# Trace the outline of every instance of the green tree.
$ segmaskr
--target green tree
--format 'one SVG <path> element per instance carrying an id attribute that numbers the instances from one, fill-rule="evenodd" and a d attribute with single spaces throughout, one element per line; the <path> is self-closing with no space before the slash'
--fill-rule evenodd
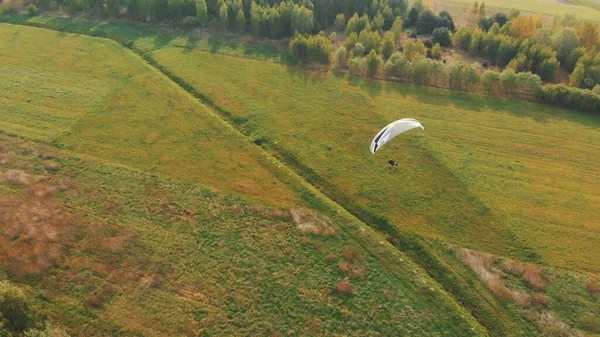
<path id="1" fill-rule="evenodd" d="M 208 14 L 206 2 L 205 0 L 195 0 L 196 4 L 196 14 L 199 22 L 202 27 L 205 27 L 208 21 Z"/>
<path id="2" fill-rule="evenodd" d="M 345 47 L 340 46 L 336 51 L 334 54 L 334 67 L 338 69 L 346 68 L 347 64 L 347 51 Z"/>
<path id="3" fill-rule="evenodd" d="M 434 28 L 432 35 L 432 40 L 433 42 L 445 47 L 448 47 L 452 45 L 452 41 L 449 30 L 445 27 L 440 27 L 435 29 Z"/>
<path id="4" fill-rule="evenodd" d="M 358 42 L 358 37 L 357 33 L 353 32 L 347 36 L 344 42 L 344 46 L 348 52 L 349 51 L 352 50 L 357 42 Z"/>
<path id="5" fill-rule="evenodd" d="M 399 15 L 394 21 L 390 30 L 394 35 L 395 39 L 396 40 L 397 40 L 401 39 L 402 35 L 403 26 L 403 22 L 402 19 Z"/>
<path id="6" fill-rule="evenodd" d="M 480 82 L 484 91 L 487 93 L 492 93 L 497 92 L 501 85 L 501 74 L 495 71 L 486 71 L 481 75 L 481 79 Z"/>
<path id="7" fill-rule="evenodd" d="M 361 31 L 358 37 L 358 41 L 363 45 L 365 49 L 365 53 L 369 53 L 371 50 L 375 50 L 377 54 L 380 50 L 381 44 L 381 37 L 378 31 L 370 31 L 366 30 Z"/>
<path id="8" fill-rule="evenodd" d="M 439 43 L 437 43 L 432 47 L 431 52 L 433 60 L 434 59 L 440 59 L 441 55 L 441 51 L 442 49 Z"/>
<path id="9" fill-rule="evenodd" d="M 412 7 L 409 12 L 406 19 L 404 27 L 410 28 L 408 27 L 414 27 L 417 23 L 417 22 L 419 15 L 419 11 L 414 7 Z"/>
<path id="10" fill-rule="evenodd" d="M 372 76 L 376 75 L 378 69 L 382 63 L 382 61 L 378 54 L 377 54 L 375 50 L 371 50 L 367 57 L 367 75 Z"/>
<path id="11" fill-rule="evenodd" d="M 239 9 L 239 10 L 236 16 L 235 17 L 235 25 L 238 30 L 238 31 L 242 32 L 245 30 L 246 24 L 245 15 L 243 9 Z"/>
<path id="12" fill-rule="evenodd" d="M 373 20 L 372 27 L 372 29 L 378 31 L 380 33 L 385 23 L 385 20 L 381 12 L 377 12 Z"/>
<path id="13" fill-rule="evenodd" d="M 557 57 L 560 61 L 564 63 L 568 63 L 569 56 L 570 56 L 574 49 L 578 47 L 578 36 L 575 30 L 571 28 L 563 28 L 554 35 L 552 40 L 554 48 L 557 52 Z"/>
<path id="14" fill-rule="evenodd" d="M 542 80 L 547 81 L 552 81 L 556 78 L 559 68 L 559 61 L 554 57 L 547 59 L 543 61 L 536 73 L 540 76 Z"/>
<path id="15" fill-rule="evenodd" d="M 435 28 L 440 27 L 441 23 L 441 19 L 430 10 L 419 13 L 416 25 L 417 31 L 420 34 L 431 34 Z"/>
<path id="16" fill-rule="evenodd" d="M 309 9 L 305 7 L 301 6 L 295 6 L 292 12 L 291 23 L 291 29 L 292 33 L 308 34 L 312 32 L 313 26 L 313 12 Z"/>
<path id="17" fill-rule="evenodd" d="M 426 48 L 422 41 L 416 40 L 410 40 L 405 44 L 404 49 L 404 54 L 407 59 L 411 62 L 416 63 L 420 61 L 424 57 L 426 52 Z"/>
<path id="18" fill-rule="evenodd" d="M 346 26 L 346 22 L 345 17 L 343 13 L 340 13 L 336 15 L 334 22 L 335 29 L 339 31 L 343 31 L 344 30 Z"/>
<path id="19" fill-rule="evenodd" d="M 388 31 L 384 35 L 382 46 L 382 53 L 385 59 L 388 59 L 394 51 L 395 49 L 394 35 L 393 33 Z"/>
<path id="20" fill-rule="evenodd" d="M 220 9 L 219 16 L 219 21 L 221 25 L 221 27 L 226 31 L 229 24 L 228 13 L 228 9 L 226 4 L 223 4 Z"/>

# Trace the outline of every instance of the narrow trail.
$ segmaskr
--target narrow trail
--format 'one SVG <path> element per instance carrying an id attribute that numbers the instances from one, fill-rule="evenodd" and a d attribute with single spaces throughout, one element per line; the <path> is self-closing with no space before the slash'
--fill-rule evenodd
<path id="1" fill-rule="evenodd" d="M 148 53 L 136 50 L 131 44 L 125 43 L 114 38 L 97 36 L 84 33 L 68 33 L 76 35 L 85 35 L 100 39 L 105 39 L 118 44 L 155 71 L 161 74 L 168 83 L 182 91 L 191 99 L 207 107 L 208 112 L 231 130 L 234 135 L 246 140 L 251 146 L 256 148 L 281 171 L 302 187 L 289 186 L 298 192 L 307 191 L 313 194 L 343 217 L 351 221 L 340 224 L 347 234 L 354 239 L 360 247 L 373 256 L 388 269 L 390 274 L 399 280 L 397 264 L 402 263 L 407 263 L 416 270 L 444 294 L 448 304 L 470 317 L 469 321 L 476 324 L 472 331 L 490 335 L 489 330 L 481 320 L 477 318 L 469 307 L 457 299 L 453 293 L 437 280 L 435 276 L 413 258 L 409 256 L 396 244 L 385 239 L 382 233 L 389 234 L 377 224 L 371 224 L 361 219 L 362 217 L 338 202 L 325 191 L 311 183 L 299 172 L 293 169 L 294 165 L 290 165 L 277 158 L 277 156 L 285 157 L 276 149 L 272 152 L 253 142 L 250 136 L 246 134 L 231 121 L 232 114 L 185 82 L 155 60 Z M 124 303 L 131 299 L 133 291 L 127 296 L 124 291 L 122 297 L 115 304 Z M 32 26 L 36 28 L 56 31 L 60 30 L 33 24 L 13 24 L 23 26 Z M 101 326 L 106 326 L 115 314 L 105 318 L 96 317 L 103 322 Z M 332 113 L 340 113 L 332 109 Z M 88 330 L 89 324 L 83 330 Z M 301 162 L 296 164 L 304 166 Z M 295 99 L 302 100 L 292 96 Z"/>

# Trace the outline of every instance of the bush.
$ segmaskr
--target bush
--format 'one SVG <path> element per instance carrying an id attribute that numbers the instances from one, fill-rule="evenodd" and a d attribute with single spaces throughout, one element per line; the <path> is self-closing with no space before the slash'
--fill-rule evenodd
<path id="1" fill-rule="evenodd" d="M 356 43 L 353 48 L 353 54 L 358 57 L 360 57 L 364 56 L 365 52 L 365 49 L 362 43 Z"/>
<path id="2" fill-rule="evenodd" d="M 352 286 L 348 279 L 346 279 L 338 281 L 335 285 L 335 289 L 338 294 L 343 295 L 347 295 L 352 294 Z"/>
<path id="3" fill-rule="evenodd" d="M 28 13 L 28 14 L 32 16 L 37 14 L 38 10 L 36 6 L 33 4 L 29 4 L 26 9 Z"/>
<path id="4" fill-rule="evenodd" d="M 452 45 L 452 39 L 451 39 L 449 30 L 445 27 L 439 27 L 441 28 L 436 28 L 433 32 L 433 36 L 432 38 L 434 43 L 439 43 L 441 46 L 448 47 Z"/>
<path id="5" fill-rule="evenodd" d="M 587 281 L 586 286 L 587 291 L 591 293 L 592 294 L 600 294 L 600 286 L 595 280 L 591 279 Z"/>
<path id="6" fill-rule="evenodd" d="M 344 30 L 346 26 L 346 22 L 345 17 L 343 13 L 338 13 L 340 14 L 337 14 L 334 21 L 334 25 L 335 29 L 339 31 L 343 31 Z"/>
<path id="7" fill-rule="evenodd" d="M 350 59 L 349 64 L 349 71 L 351 75 L 366 76 L 367 74 L 367 61 L 366 57 L 358 57 L 360 58 L 356 58 Z"/>
<path id="8" fill-rule="evenodd" d="M 180 23 L 182 28 L 192 28 L 198 26 L 199 20 L 198 22 L 198 18 L 194 16 L 188 16 L 184 18 L 183 18 Z"/>
<path id="9" fill-rule="evenodd" d="M 439 59 L 441 56 L 441 47 L 439 43 L 436 43 L 431 50 L 431 55 L 433 59 Z"/>
<path id="10" fill-rule="evenodd" d="M 7 282 L 0 281 L 0 334 L 4 336 L 6 333 L 8 336 L 15 335 L 19 335 L 28 330 L 36 327 L 36 313 L 32 310 L 28 299 L 23 291 L 19 288 Z"/>
<path id="11" fill-rule="evenodd" d="M 59 4 L 55 1 L 50 1 L 49 5 L 49 9 L 53 11 L 55 11 L 59 10 Z"/>
<path id="12" fill-rule="evenodd" d="M 424 41 L 423 39 L 423 44 L 424 44 L 426 48 L 431 49 L 433 47 L 433 43 L 431 39 L 425 39 Z"/>
<path id="13" fill-rule="evenodd" d="M 538 96 L 543 102 L 567 108 L 571 108 L 600 114 L 600 95 L 594 94 L 591 90 L 568 87 L 563 84 L 556 85 L 547 85 L 543 86 L 538 95 Z"/>
<path id="14" fill-rule="evenodd" d="M 426 10 L 418 15 L 417 23 L 416 24 L 417 30 L 419 34 L 432 34 L 433 30 L 441 26 L 441 19 L 430 10 Z"/>
<path id="15" fill-rule="evenodd" d="M 335 51 L 334 56 L 333 64 L 335 68 L 340 69 L 345 68 L 347 65 L 347 52 L 345 48 L 341 46 Z"/>
<path id="16" fill-rule="evenodd" d="M 417 36 L 417 34 L 415 30 L 409 29 L 411 30 L 407 30 L 407 36 L 410 38 L 416 38 Z"/>

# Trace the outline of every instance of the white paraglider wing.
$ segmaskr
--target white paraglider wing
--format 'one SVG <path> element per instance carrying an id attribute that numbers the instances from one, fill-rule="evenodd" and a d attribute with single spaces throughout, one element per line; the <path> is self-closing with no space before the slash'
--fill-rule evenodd
<path id="1" fill-rule="evenodd" d="M 378 132 L 371 143 L 370 148 L 371 153 L 374 153 L 378 150 L 385 144 L 397 136 L 405 132 L 415 128 L 420 128 L 424 130 L 423 126 L 420 122 L 415 119 L 409 118 L 405 118 L 394 122 L 388 125 Z"/>

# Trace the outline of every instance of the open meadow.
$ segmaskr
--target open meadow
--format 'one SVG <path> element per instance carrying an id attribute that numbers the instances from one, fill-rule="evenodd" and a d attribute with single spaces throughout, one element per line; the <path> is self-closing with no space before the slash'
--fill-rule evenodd
<path id="1" fill-rule="evenodd" d="M 277 165 L 263 158 L 260 149 L 229 128 L 221 120 L 127 50 L 110 41 L 43 30 L 1 24 L 2 76 L 10 81 L 11 96 L 3 90 L 5 121 L 1 132 L 38 141 L 34 143 L 17 137 L 0 136 L 0 225 L 2 276 L 26 285 L 53 319 L 66 326 L 73 335 L 167 336 L 228 335 L 316 335 L 323 331 L 348 335 L 485 335 L 485 331 L 475 319 L 410 259 L 391 247 L 369 228 L 327 201 L 323 201 Z M 176 155 L 180 150 L 191 156 L 211 156 L 213 160 L 202 162 L 200 157 L 177 161 L 178 168 L 167 169 L 168 161 L 156 159 Z M 245 175 L 254 183 L 233 195 Z M 95 57 L 93 63 L 82 62 L 82 52 Z M 305 207 L 316 205 L 331 218 Z M 148 167 L 141 158 L 156 161 Z M 268 185 L 264 191 L 252 186 Z M 132 156 L 123 155 L 128 148 Z"/>
<path id="2" fill-rule="evenodd" d="M 531 15 L 541 14 L 546 20 L 546 22 L 551 23 L 554 16 L 559 15 L 572 14 L 586 20 L 596 21 L 600 21 L 600 3 L 595 0 L 564 1 L 559 0 L 487 0 L 485 2 L 487 14 L 490 15 L 500 12 L 508 13 L 512 9 L 518 9 L 522 14 Z M 452 15 L 458 24 L 463 25 L 469 23 L 470 17 L 470 9 L 474 1 L 468 0 L 434 0 L 434 9 L 437 11 L 447 10 Z"/>
<path id="3" fill-rule="evenodd" d="M 39 17 L 4 16 L 4 20 L 107 37 L 122 42 L 37 28 L 0 23 L 0 254 L 0 279 L 7 278 L 27 288 L 38 304 L 74 336 L 321 335 L 376 336 L 532 336 L 575 328 L 591 333 L 600 325 L 597 286 L 591 279 L 600 275 L 600 208 L 600 117 L 539 104 L 353 77 L 334 71 L 313 71 L 289 64 L 277 44 L 254 45 L 239 39 L 212 37 L 169 30 L 162 34 L 142 26 Z M 389 122 L 404 117 L 414 117 L 426 125 L 386 144 L 376 155 L 368 152 L 374 134 Z M 389 169 L 388 159 L 397 159 L 399 168 Z M 389 219 L 395 230 L 380 225 Z"/>
<path id="4" fill-rule="evenodd" d="M 600 163 L 598 150 L 600 120 L 595 116 L 530 103 L 469 95 L 441 90 L 415 87 L 383 81 L 366 81 L 333 72 L 310 72 L 287 66 L 174 47 L 166 47 L 148 53 L 160 64 L 189 83 L 233 114 L 243 130 L 291 154 L 327 182 L 332 195 L 339 193 L 392 220 L 397 226 L 432 237 L 447 239 L 459 245 L 522 258 L 543 261 L 552 265 L 599 273 L 600 251 L 596 241 L 600 230 L 597 221 L 600 217 L 600 177 L 596 169 Z M 369 154 L 368 147 L 374 134 L 389 122 L 402 117 L 413 117 L 425 124 L 425 132 L 415 131 L 387 145 L 375 155 Z M 399 168 L 391 171 L 385 162 L 392 157 L 399 161 Z"/>

